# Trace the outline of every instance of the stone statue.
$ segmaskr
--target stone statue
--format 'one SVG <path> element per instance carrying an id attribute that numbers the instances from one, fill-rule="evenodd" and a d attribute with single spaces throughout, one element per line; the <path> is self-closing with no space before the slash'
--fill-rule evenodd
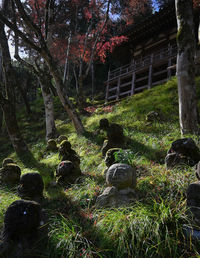
<path id="1" fill-rule="evenodd" d="M 178 165 L 187 164 L 185 165 L 193 166 L 198 163 L 199 160 L 200 162 L 200 153 L 199 149 L 196 145 L 193 139 L 189 138 L 182 138 L 184 139 L 179 139 L 173 142 L 170 149 L 169 150 L 165 159 L 165 161 L 167 169 L 170 169 Z"/>
<path id="2" fill-rule="evenodd" d="M 32 172 L 34 173 L 29 173 L 23 174 L 20 178 L 20 180 L 18 188 L 18 194 L 21 198 L 26 199 L 33 200 L 39 202 L 43 199 L 44 182 L 43 181 L 42 176 L 38 173 L 36 173 Z"/>
<path id="3" fill-rule="evenodd" d="M 106 174 L 106 182 L 108 186 L 101 195 L 97 197 L 96 203 L 96 207 L 100 208 L 101 207 L 117 207 L 127 205 L 135 201 L 136 195 L 135 191 L 136 185 L 136 169 L 131 166 L 126 164 L 116 163 L 111 166 L 108 170 Z"/>
<path id="4" fill-rule="evenodd" d="M 5 162 L 4 165 L 1 169 L 0 167 L 0 181 L 1 183 L 11 185 L 18 184 L 20 179 L 21 171 L 20 167 L 13 163 L 9 163 L 5 165 Z"/>

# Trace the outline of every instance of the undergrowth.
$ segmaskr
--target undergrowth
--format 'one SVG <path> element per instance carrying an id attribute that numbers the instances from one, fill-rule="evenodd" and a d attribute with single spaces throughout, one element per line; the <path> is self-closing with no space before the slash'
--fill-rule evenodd
<path id="1" fill-rule="evenodd" d="M 76 135 L 69 120 L 56 99 L 56 124 L 60 134 L 65 134 L 81 158 L 81 169 L 84 174 L 83 178 L 66 189 L 51 186 L 59 160 L 58 153 L 46 152 L 44 119 L 41 99 L 37 101 L 37 105 L 32 104 L 33 119 L 27 119 L 25 112 L 20 112 L 18 116 L 24 137 L 31 151 L 31 155 L 25 155 L 19 158 L 13 151 L 8 139 L 3 135 L 1 136 L 0 161 L 7 157 L 12 157 L 21 168 L 23 173 L 37 171 L 41 174 L 45 183 L 45 195 L 46 201 L 43 207 L 49 215 L 49 244 L 44 250 L 44 257 L 186 257 L 198 256 L 198 248 L 186 239 L 183 229 L 183 225 L 191 225 L 187 216 L 186 197 L 186 191 L 189 184 L 195 180 L 194 168 L 182 167 L 171 170 L 167 170 L 164 164 L 164 159 L 172 141 L 181 137 L 179 130 L 178 117 L 178 99 L 176 79 L 172 79 L 164 85 L 161 85 L 115 103 L 105 109 L 103 105 L 93 109 L 93 113 L 88 116 L 81 117 L 87 132 L 81 137 Z M 97 197 L 106 187 L 103 171 L 107 168 L 101 154 L 101 147 L 105 137 L 105 133 L 97 134 L 98 125 L 100 118 L 106 118 L 111 122 L 115 122 L 123 126 L 126 139 L 126 148 L 115 155 L 116 161 L 134 165 L 137 170 L 137 197 L 135 203 L 128 207 L 104 209 L 95 209 L 95 202 Z M 0 225 L 2 228 L 4 215 L 8 205 L 18 198 L 15 189 L 9 189 L 0 187 Z M 146 120 L 146 114 L 151 111 L 159 112 L 159 120 L 149 125 Z M 192 137 L 199 146 L 199 139 L 192 135 L 188 135 Z"/>

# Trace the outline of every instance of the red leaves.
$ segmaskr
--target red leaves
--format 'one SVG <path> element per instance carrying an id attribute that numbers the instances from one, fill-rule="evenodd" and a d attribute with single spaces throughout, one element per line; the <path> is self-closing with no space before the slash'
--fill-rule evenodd
<path id="1" fill-rule="evenodd" d="M 113 37 L 108 41 L 104 43 L 100 42 L 97 45 L 97 52 L 99 57 L 101 61 L 102 62 L 104 63 L 106 59 L 106 57 L 109 52 L 112 53 L 115 47 L 128 40 L 128 38 L 124 36 L 116 36 L 114 37 Z"/>

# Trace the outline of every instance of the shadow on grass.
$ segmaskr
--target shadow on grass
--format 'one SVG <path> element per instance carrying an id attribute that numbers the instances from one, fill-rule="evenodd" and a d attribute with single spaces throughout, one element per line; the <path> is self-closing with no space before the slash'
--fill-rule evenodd
<path id="1" fill-rule="evenodd" d="M 18 157 L 23 164 L 28 168 L 35 168 L 41 175 L 45 181 L 45 185 L 46 185 L 51 181 L 52 181 L 54 177 L 54 173 L 53 169 L 49 166 L 36 160 L 32 153 L 29 151 L 24 154 L 18 155 Z"/>
<path id="2" fill-rule="evenodd" d="M 140 157 L 143 156 L 148 160 L 151 161 L 153 161 L 160 164 L 164 164 L 164 159 L 166 155 L 166 150 L 155 148 L 153 148 L 149 146 L 143 144 L 134 139 L 128 138 L 126 140 L 127 144 L 126 145 L 127 148 L 132 150 L 133 153 Z"/>

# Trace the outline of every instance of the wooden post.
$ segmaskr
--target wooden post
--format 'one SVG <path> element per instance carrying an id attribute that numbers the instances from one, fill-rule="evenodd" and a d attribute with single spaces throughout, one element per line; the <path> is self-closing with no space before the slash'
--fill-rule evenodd
<path id="1" fill-rule="evenodd" d="M 135 75 L 136 77 L 135 71 L 133 71 L 132 76 L 131 90 L 131 95 L 134 95 L 135 91 Z"/>
<path id="2" fill-rule="evenodd" d="M 152 78 L 153 64 L 153 54 L 151 54 L 151 59 L 149 68 L 148 83 L 148 89 L 150 89 L 152 85 Z"/>
<path id="3" fill-rule="evenodd" d="M 120 84 L 121 80 L 120 79 L 120 75 L 118 79 L 117 90 L 117 95 L 116 93 L 117 97 L 116 99 L 119 100 L 120 88 Z"/>
<path id="4" fill-rule="evenodd" d="M 172 45 L 171 47 L 170 42 L 168 46 L 169 55 L 168 64 L 168 68 L 172 66 L 172 61 L 171 57 L 172 51 Z M 167 72 L 167 78 L 170 79 L 171 77 L 171 69 L 168 69 Z"/>
<path id="5" fill-rule="evenodd" d="M 108 76 L 106 88 L 106 95 L 105 102 L 107 103 L 108 102 L 109 92 L 109 85 L 110 73 L 110 69 L 108 72 Z"/>

